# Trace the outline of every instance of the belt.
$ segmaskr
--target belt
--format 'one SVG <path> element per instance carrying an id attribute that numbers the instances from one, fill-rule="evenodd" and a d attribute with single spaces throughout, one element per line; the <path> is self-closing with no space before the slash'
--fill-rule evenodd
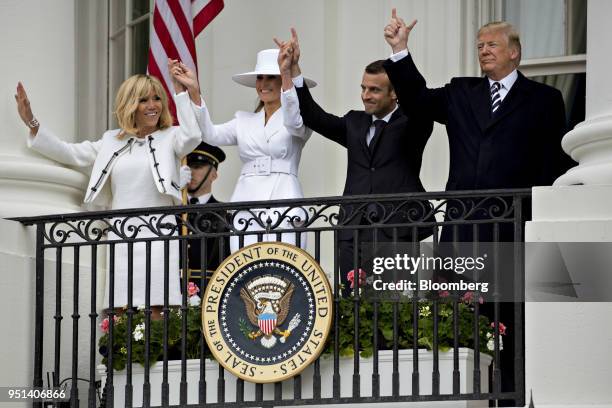
<path id="1" fill-rule="evenodd" d="M 273 159 L 269 156 L 263 156 L 251 161 L 244 163 L 241 171 L 241 175 L 269 175 L 272 173 L 281 173 L 297 175 L 296 169 L 293 169 L 291 161 L 277 159 Z"/>

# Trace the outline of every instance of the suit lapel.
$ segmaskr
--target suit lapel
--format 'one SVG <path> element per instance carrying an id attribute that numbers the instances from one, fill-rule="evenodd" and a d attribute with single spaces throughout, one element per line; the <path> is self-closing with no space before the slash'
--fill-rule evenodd
<path id="1" fill-rule="evenodd" d="M 487 129 L 493 126 L 516 109 L 523 104 L 528 97 L 529 93 L 529 81 L 518 71 L 518 77 L 510 90 L 499 107 L 498 110 L 488 124 Z"/>
<path id="2" fill-rule="evenodd" d="M 480 128 L 483 133 L 491 120 L 491 97 L 487 78 L 482 78 L 474 87 L 469 90 L 469 102 Z"/>

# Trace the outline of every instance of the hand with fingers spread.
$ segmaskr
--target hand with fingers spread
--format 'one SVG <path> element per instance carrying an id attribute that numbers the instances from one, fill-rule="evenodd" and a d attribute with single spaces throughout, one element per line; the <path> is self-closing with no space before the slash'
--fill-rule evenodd
<path id="1" fill-rule="evenodd" d="M 407 49 L 409 34 L 418 21 L 414 19 L 410 25 L 406 25 L 403 19 L 397 16 L 396 9 L 392 8 L 392 15 L 389 24 L 384 29 L 384 38 L 391 47 L 394 54 Z"/>
<path id="2" fill-rule="evenodd" d="M 19 115 L 23 122 L 30 128 L 33 135 L 37 134 L 39 127 L 39 123 L 34 117 L 26 91 L 21 82 L 18 82 L 15 97 L 16 102 Z"/>

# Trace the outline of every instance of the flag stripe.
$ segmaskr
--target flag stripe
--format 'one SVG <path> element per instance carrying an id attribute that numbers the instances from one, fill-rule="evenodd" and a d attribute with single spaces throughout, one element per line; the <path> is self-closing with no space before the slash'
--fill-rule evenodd
<path id="1" fill-rule="evenodd" d="M 178 59 L 197 73 L 197 64 L 195 38 L 223 8 L 223 0 L 156 0 L 153 15 L 153 29 L 150 34 L 150 40 L 148 72 L 159 78 L 168 94 L 172 96 L 174 89 L 170 74 L 167 67 L 167 58 Z M 176 111 L 173 100 L 169 97 L 170 109 L 176 123 Z"/>
<path id="2" fill-rule="evenodd" d="M 196 36 L 220 13 L 224 6 L 223 0 L 210 0 L 194 17 L 194 36 Z"/>
<path id="3" fill-rule="evenodd" d="M 154 13 L 154 19 L 153 24 L 154 30 L 157 35 L 159 39 L 159 43 L 163 48 L 169 58 L 176 59 L 180 58 L 179 52 L 172 37 L 170 32 L 167 27 L 162 16 L 162 11 L 166 11 L 169 12 L 169 9 L 162 9 L 156 8 L 157 13 Z M 157 61 L 159 65 L 161 61 Z"/>
<path id="4" fill-rule="evenodd" d="M 167 3 L 174 18 L 168 22 L 165 18 L 166 23 L 173 35 L 172 36 L 175 40 L 175 44 L 180 53 L 181 59 L 186 65 L 195 70 L 196 66 L 196 54 L 194 38 L 191 28 L 187 20 L 187 17 L 191 18 L 191 12 L 188 17 L 183 14 L 183 10 L 177 2 L 171 2 Z"/>

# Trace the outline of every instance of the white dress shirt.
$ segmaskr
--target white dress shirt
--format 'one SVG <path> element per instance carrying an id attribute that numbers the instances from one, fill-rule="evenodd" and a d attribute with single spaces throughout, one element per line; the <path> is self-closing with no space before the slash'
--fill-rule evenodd
<path id="1" fill-rule="evenodd" d="M 198 204 L 205 204 L 209 201 L 211 196 L 212 196 L 212 193 L 207 193 L 198 197 L 194 197 L 198 199 Z M 188 200 L 189 203 L 193 197 L 194 198 L 193 196 L 189 195 Z"/>
<path id="2" fill-rule="evenodd" d="M 394 112 L 398 109 L 398 105 L 396 104 L 394 109 L 384 117 L 380 118 L 374 115 L 372 115 L 372 121 L 366 141 L 368 146 L 369 146 L 373 138 L 375 133 L 375 129 L 374 122 L 376 120 L 382 120 L 388 123 L 390 119 Z"/>
<path id="3" fill-rule="evenodd" d="M 375 131 L 374 120 L 382 120 L 388 123 L 393 113 L 398 109 L 398 105 L 396 104 L 395 108 L 389 113 L 385 116 L 381 118 L 372 115 L 372 121 L 366 141 L 368 146 L 373 138 Z M 291 79 L 295 87 L 299 88 L 303 87 L 304 80 L 301 74 Z M 407 56 L 407 51 L 406 54 Z"/>
<path id="4" fill-rule="evenodd" d="M 501 86 L 498 92 L 500 96 L 502 102 L 516 81 L 518 77 L 518 73 L 515 68 L 510 74 L 498 81 L 495 81 L 487 77 L 489 84 L 489 89 L 491 89 L 491 86 L 496 82 L 500 83 Z"/>

